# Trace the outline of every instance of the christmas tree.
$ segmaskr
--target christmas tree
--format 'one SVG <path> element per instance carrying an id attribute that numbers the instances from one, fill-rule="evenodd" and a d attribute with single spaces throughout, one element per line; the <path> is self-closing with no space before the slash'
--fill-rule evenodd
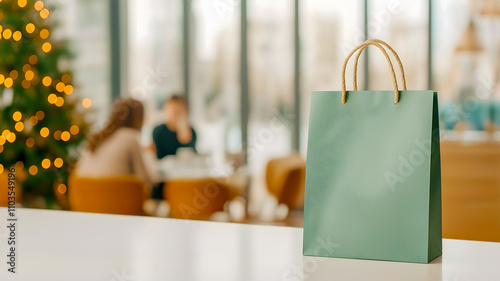
<path id="1" fill-rule="evenodd" d="M 84 138 L 84 132 L 87 128 L 82 115 L 83 107 L 88 107 L 88 98 L 81 104 L 74 91 L 70 69 L 62 69 L 62 66 L 68 65 L 71 58 L 66 42 L 54 39 L 51 35 L 57 23 L 49 16 L 55 7 L 45 7 L 43 1 L 20 0 L 0 0 L 0 106 L 1 110 L 0 121 L 0 172 L 15 166 L 18 185 L 22 187 L 23 198 L 44 198 L 48 207 L 54 206 L 56 196 L 66 193 L 66 184 L 69 171 L 77 156 L 73 153 Z"/>

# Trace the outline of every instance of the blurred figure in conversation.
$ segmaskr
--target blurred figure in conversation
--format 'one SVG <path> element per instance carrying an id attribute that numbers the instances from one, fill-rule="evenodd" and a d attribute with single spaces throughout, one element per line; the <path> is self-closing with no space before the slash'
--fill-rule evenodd
<path id="1" fill-rule="evenodd" d="M 125 175 L 134 175 L 138 178 L 144 181 L 147 186 L 151 187 L 152 180 L 145 166 L 142 155 L 142 149 L 138 140 L 138 136 L 143 124 L 144 116 L 144 110 L 143 106 L 139 101 L 129 98 L 117 99 L 114 105 L 109 120 L 103 129 L 95 133 L 89 137 L 87 148 L 78 161 L 76 169 L 76 175 L 88 177 L 105 177 Z"/>
<path id="2" fill-rule="evenodd" d="M 177 149 L 183 147 L 189 147 L 195 150 L 196 138 L 196 133 L 193 128 L 189 125 L 188 116 L 188 106 L 186 101 L 182 96 L 174 95 L 165 102 L 163 106 L 166 119 L 164 123 L 156 127 L 153 131 L 153 136 L 154 146 L 156 150 L 157 158 L 160 159 L 169 155 L 174 155 L 177 153 Z"/>

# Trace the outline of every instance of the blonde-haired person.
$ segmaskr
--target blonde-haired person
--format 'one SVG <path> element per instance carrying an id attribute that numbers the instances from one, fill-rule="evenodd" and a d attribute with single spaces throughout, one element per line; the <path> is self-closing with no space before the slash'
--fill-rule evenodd
<path id="1" fill-rule="evenodd" d="M 80 176 L 95 177 L 102 177 L 126 175 L 134 175 L 145 182 L 149 188 L 152 184 L 152 179 L 145 166 L 142 154 L 142 149 L 138 141 L 138 136 L 143 124 L 144 116 L 144 110 L 143 106 L 139 101 L 129 98 L 125 98 L 115 101 L 110 118 L 103 129 L 95 133 L 88 138 L 88 143 L 87 148 L 78 161 L 76 169 L 76 175 Z"/>

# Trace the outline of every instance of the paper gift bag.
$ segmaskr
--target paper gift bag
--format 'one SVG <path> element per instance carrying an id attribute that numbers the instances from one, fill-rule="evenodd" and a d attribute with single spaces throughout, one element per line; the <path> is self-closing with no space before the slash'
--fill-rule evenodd
<path id="1" fill-rule="evenodd" d="M 303 255 L 427 263 L 441 255 L 442 249 L 439 127 L 437 93 L 429 90 L 419 91 L 407 91 L 403 67 L 397 54 L 388 44 L 380 40 L 372 39 L 356 47 L 348 56 L 343 66 L 342 91 L 321 91 L 312 93 L 307 156 L 303 250 Z M 353 54 L 357 52 L 354 73 L 356 73 L 357 61 L 363 49 L 372 44 L 382 51 L 388 62 L 394 84 L 394 91 L 356 91 L 356 79 L 354 79 L 354 91 L 346 91 L 345 80 L 346 65 Z M 384 47 L 393 53 L 401 71 L 403 91 L 399 91 L 395 72 L 391 60 Z"/>

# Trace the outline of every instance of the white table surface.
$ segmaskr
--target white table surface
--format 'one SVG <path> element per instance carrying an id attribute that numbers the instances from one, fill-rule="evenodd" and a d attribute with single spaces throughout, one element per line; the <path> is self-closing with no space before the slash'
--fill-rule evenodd
<path id="1" fill-rule="evenodd" d="M 283 280 L 367 280 L 374 281 L 431 280 L 464 281 L 500 280 L 500 243 L 494 243 L 443 239 L 444 255 L 430 264 L 421 264 L 345 259 L 302 257 L 302 228 L 246 225 L 227 223 L 205 222 L 143 217 L 121 216 L 55 211 L 18 209 L 18 271 L 15 275 L 7 272 L 6 257 L 6 226 L 0 227 L 0 280 L 27 280 L 31 281 L 48 280 L 136 281 L 151 280 L 242 280 L 246 281 Z M 0 217 L 6 225 L 7 210 L 0 207 Z"/>

